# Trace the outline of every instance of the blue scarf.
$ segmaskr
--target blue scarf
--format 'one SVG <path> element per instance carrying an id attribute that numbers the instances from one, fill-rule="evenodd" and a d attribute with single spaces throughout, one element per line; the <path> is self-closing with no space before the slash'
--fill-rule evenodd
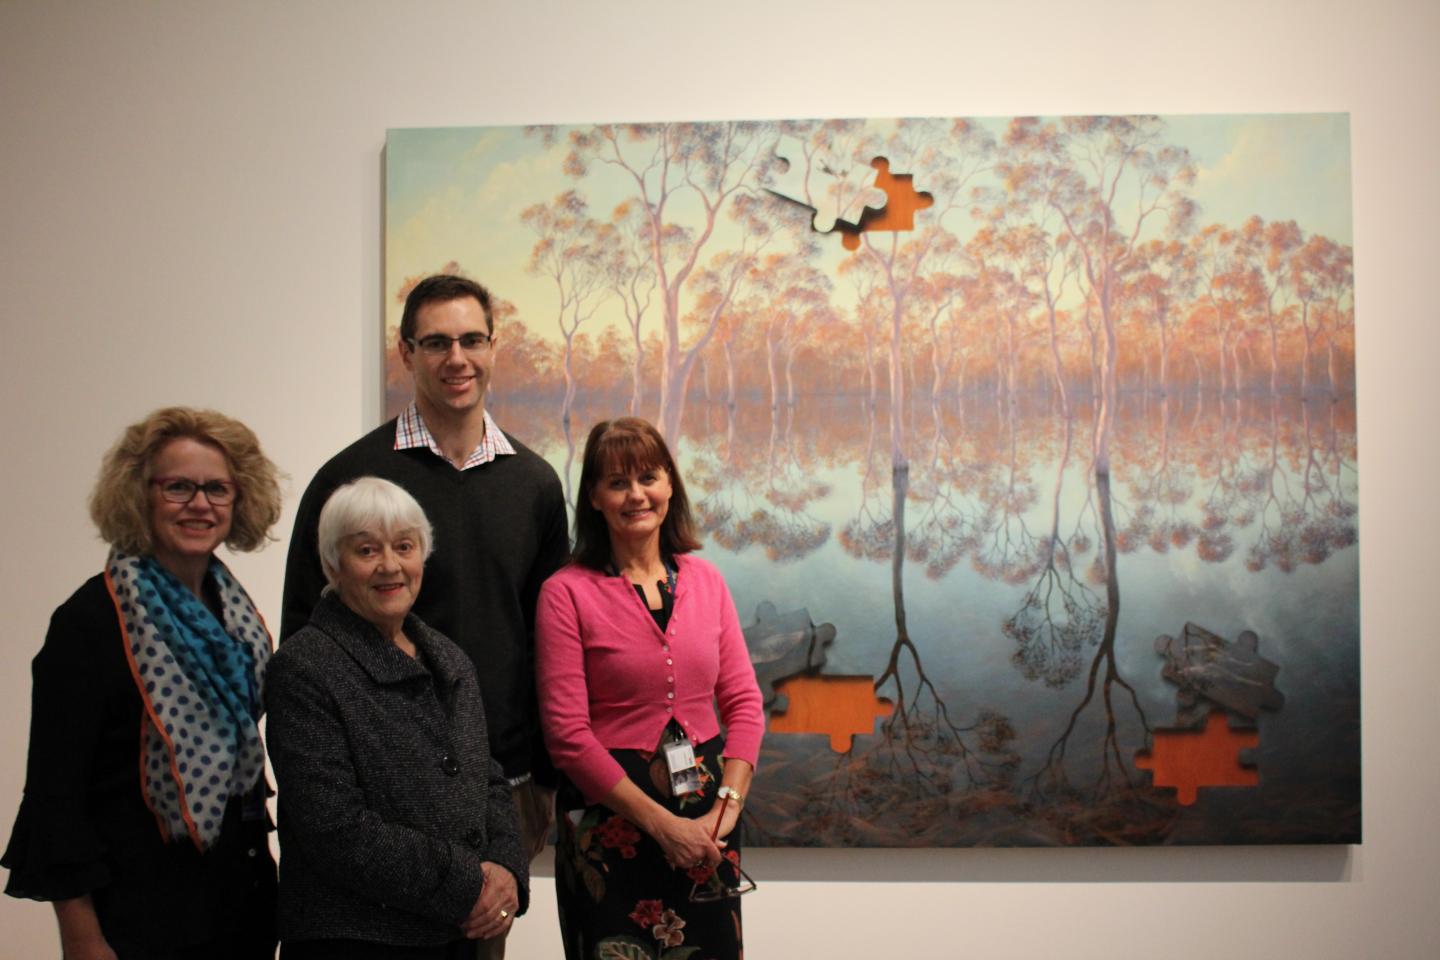
<path id="1" fill-rule="evenodd" d="M 221 619 L 155 559 L 112 551 L 105 574 L 123 627 L 127 657 L 144 706 L 141 735 L 143 790 L 163 835 L 170 840 L 188 836 L 200 850 L 208 849 L 218 837 L 229 799 L 246 795 L 260 780 L 265 762 L 257 724 L 261 711 L 260 693 L 272 641 L 251 599 L 222 563 L 212 558 L 207 575 L 215 584 L 223 610 Z"/>

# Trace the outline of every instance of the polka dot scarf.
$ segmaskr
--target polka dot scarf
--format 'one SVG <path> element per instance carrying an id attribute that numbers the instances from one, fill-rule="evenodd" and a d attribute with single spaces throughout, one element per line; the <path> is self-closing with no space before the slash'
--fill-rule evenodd
<path id="1" fill-rule="evenodd" d="M 222 605 L 223 625 L 203 602 L 151 557 L 135 557 L 112 550 L 105 576 L 121 620 L 128 660 L 145 708 L 141 727 L 143 791 L 165 837 L 172 840 L 187 836 L 203 851 L 217 840 L 227 802 L 253 788 L 263 772 L 264 752 L 257 727 L 261 684 L 271 650 L 271 638 L 250 598 L 222 563 L 212 559 L 209 570 Z"/>

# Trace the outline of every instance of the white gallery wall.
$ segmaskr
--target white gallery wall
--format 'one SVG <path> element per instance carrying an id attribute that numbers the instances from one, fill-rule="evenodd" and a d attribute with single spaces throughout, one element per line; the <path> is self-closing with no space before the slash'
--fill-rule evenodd
<path id="1" fill-rule="evenodd" d="M 755 117 L 1349 111 L 1352 131 L 1360 431 L 1365 841 L 1362 847 L 1131 850 L 751 851 L 748 864 L 762 888 L 745 902 L 749 956 L 1098 957 L 1426 957 L 1440 940 L 1440 772 L 1429 750 L 1440 724 L 1440 652 L 1430 555 L 1440 522 L 1425 489 L 1440 472 L 1434 417 L 1440 397 L 1440 316 L 1434 293 L 1440 145 L 1440 5 L 1427 0 L 1143 2 L 733 2 L 245 2 L 0 0 L 0 483 L 0 657 L 0 833 L 6 835 L 24 783 L 29 667 L 53 608 L 100 566 L 104 552 L 86 518 L 85 500 L 102 453 L 124 425 L 167 403 L 213 406 L 247 421 L 291 479 L 280 544 L 232 563 L 272 623 L 278 620 L 285 545 L 297 496 L 322 460 L 380 420 L 379 332 L 382 301 L 382 148 L 387 127 Z M 0 898 L 0 959 L 56 957 L 58 944 L 48 906 Z M 542 864 L 531 915 L 514 928 L 512 957 L 558 957 L 552 880 Z"/>

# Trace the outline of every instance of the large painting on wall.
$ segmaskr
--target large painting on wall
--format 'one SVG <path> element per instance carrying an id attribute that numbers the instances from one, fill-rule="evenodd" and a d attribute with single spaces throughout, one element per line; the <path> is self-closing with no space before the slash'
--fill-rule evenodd
<path id="1" fill-rule="evenodd" d="M 1360 841 L 1358 518 L 1349 131 L 1346 115 L 1229 115 L 668 123 L 389 131 L 385 156 L 387 401 L 393 414 L 410 398 L 393 345 L 404 295 L 420 276 L 450 270 L 483 281 L 499 299 L 492 412 L 500 424 L 553 463 L 573 503 L 584 436 L 594 420 L 633 412 L 655 421 L 677 449 L 711 559 L 728 577 L 767 702 L 769 731 L 746 813 L 750 844 L 786 846 L 1103 845 Z"/>

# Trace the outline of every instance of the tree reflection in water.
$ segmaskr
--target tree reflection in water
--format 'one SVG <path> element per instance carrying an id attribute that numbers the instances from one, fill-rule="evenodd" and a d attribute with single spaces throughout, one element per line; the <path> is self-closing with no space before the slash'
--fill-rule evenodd
<path id="1" fill-rule="evenodd" d="M 899 470 L 886 441 L 891 412 L 859 392 L 817 404 L 772 407 L 763 400 L 695 407 L 695 429 L 679 452 L 713 558 L 727 575 L 743 615 L 764 599 L 836 624 L 839 633 L 826 672 L 871 675 L 874 694 L 895 703 L 896 711 L 838 756 L 817 736 L 770 736 L 747 814 L 761 844 L 911 845 L 1158 842 L 1172 836 L 1222 836 L 1241 843 L 1259 828 L 1223 815 L 1232 805 L 1182 812 L 1133 765 L 1151 729 L 1170 720 L 1174 691 L 1161 681 L 1152 640 L 1200 610 L 1224 620 L 1231 605 L 1318 583 L 1346 590 L 1344 547 L 1354 543 L 1356 470 L 1353 405 L 1179 392 L 1145 403 L 1132 393 L 1115 405 L 1114 471 L 1096 468 L 1093 403 L 1081 396 L 1068 420 L 1037 398 L 996 404 L 980 391 L 940 411 L 917 400 L 907 417 L 910 454 Z M 1311 698 L 1297 697 L 1267 730 L 1267 744 L 1317 742 L 1358 715 L 1342 634 L 1318 619 L 1331 609 L 1317 592 L 1313 614 L 1282 607 L 1276 642 L 1316 654 L 1284 665 L 1306 679 Z M 1357 807 L 1345 756 L 1266 757 L 1266 788 L 1244 801 L 1297 826 L 1294 837 L 1334 829 L 1328 820 L 1274 814 L 1276 805 L 1297 797 L 1344 823 Z M 571 438 L 556 418 L 521 429 L 574 484 Z M 512 407 L 498 415 L 523 426 L 526 408 Z M 1308 567 L 1321 581 L 1288 580 Z"/>
<path id="2" fill-rule="evenodd" d="M 1105 629 L 1107 606 L 1075 573 L 1074 554 L 1088 547 L 1089 539 L 1080 535 L 1078 520 L 1076 534 L 1067 541 L 1060 533 L 1063 490 L 1071 453 L 1073 430 L 1070 419 L 1064 421 L 1064 438 L 1050 504 L 1051 520 L 1048 536 L 1035 545 L 1041 571 L 1016 611 L 1002 625 L 1002 632 L 1017 644 L 1010 660 L 1027 680 L 1042 680 L 1046 686 L 1059 689 L 1069 684 L 1080 673 L 1083 649 L 1096 644 Z"/>
<path id="3" fill-rule="evenodd" d="M 1107 471 L 1097 470 L 1094 475 L 1103 533 L 1106 595 L 1103 634 L 1087 675 L 1083 697 L 1071 713 L 1063 731 L 1050 747 L 1040 768 L 1026 780 L 1036 799 L 1084 798 L 1093 804 L 1118 788 L 1133 788 L 1137 783 L 1132 778 L 1134 754 L 1152 730 L 1135 689 L 1119 672 L 1116 657 L 1116 642 L 1121 600 L 1117 563 L 1116 539 L 1111 500 L 1110 478 Z M 1072 784 L 1066 764 L 1067 752 L 1082 715 L 1095 700 L 1098 692 L 1105 722 L 1101 733 L 1100 768 L 1088 791 L 1077 791 Z M 1145 735 L 1136 743 L 1122 749 L 1119 732 L 1117 700 L 1128 700 Z"/>
<path id="4" fill-rule="evenodd" d="M 769 440 L 763 459 L 753 455 L 753 449 L 740 452 L 735 440 L 735 408 L 726 405 L 725 443 L 698 450 L 685 470 L 691 486 L 702 493 L 695 501 L 697 519 L 709 538 L 726 550 L 739 551 L 752 544 L 762 546 L 769 562 L 786 563 L 805 558 L 829 540 L 832 527 L 809 512 L 815 503 L 831 494 L 830 486 L 815 475 L 810 452 L 792 439 L 793 407 L 771 409 Z"/>
<path id="5" fill-rule="evenodd" d="M 854 556 L 890 562 L 895 638 L 883 668 L 874 679 L 875 696 L 890 700 L 895 707 L 873 736 L 856 736 L 850 751 L 837 757 L 827 778 L 802 785 L 797 834 L 812 843 L 910 844 L 932 842 L 949 830 L 954 819 L 986 806 L 1003 805 L 1020 756 L 1010 748 L 1016 732 L 1008 716 L 993 708 L 980 708 L 970 724 L 958 723 L 944 694 L 927 672 L 921 650 L 910 633 L 905 604 L 904 566 L 908 557 L 906 512 L 911 467 L 903 449 L 892 443 L 888 513 L 876 498 L 880 485 L 872 458 L 877 411 L 869 410 L 861 512 L 841 531 L 841 545 Z M 932 488 L 924 528 L 955 528 L 934 507 L 945 498 Z"/>

